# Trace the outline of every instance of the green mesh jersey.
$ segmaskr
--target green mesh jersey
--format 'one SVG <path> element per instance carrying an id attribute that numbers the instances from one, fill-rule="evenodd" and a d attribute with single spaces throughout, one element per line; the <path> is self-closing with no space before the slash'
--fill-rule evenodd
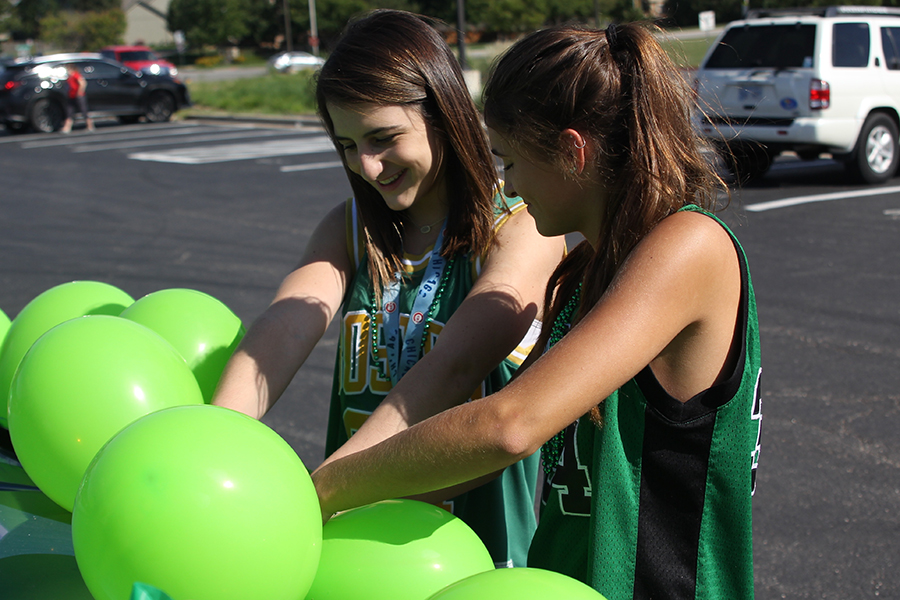
<path id="1" fill-rule="evenodd" d="M 747 600 L 753 597 L 751 525 L 751 497 L 755 489 L 761 415 L 759 390 L 760 352 L 755 298 L 744 253 L 730 229 L 740 259 L 742 291 L 736 335 L 742 352 L 729 378 L 683 404 L 667 394 L 647 367 L 601 404 L 603 423 L 600 429 L 585 415 L 565 431 L 565 444 L 555 472 L 544 484 L 540 523 L 529 553 L 529 566 L 557 570 L 587 583 L 611 600 L 662 598 L 671 599 Z M 691 205 L 686 210 L 701 210 Z"/>
<path id="2" fill-rule="evenodd" d="M 331 454 L 356 432 L 391 389 L 384 334 L 379 335 L 379 357 L 387 378 L 381 377 L 372 357 L 367 308 L 370 302 L 371 286 L 355 204 L 351 199 L 347 204 L 348 247 L 356 267 L 343 308 L 326 443 L 326 453 Z M 482 486 L 448 501 L 445 507 L 468 524 L 480 536 L 498 566 L 524 566 L 530 541 L 535 528 L 534 502 L 539 458 L 537 454 L 506 469 L 501 476 Z M 429 352 L 439 337 L 444 325 L 469 292 L 480 272 L 485 256 L 470 256 L 454 261 L 446 288 L 437 307 L 424 344 L 424 352 Z M 535 343 L 540 331 L 540 323 L 536 321 L 522 342 L 488 377 L 472 395 L 472 401 L 497 391 L 508 382 Z M 431 255 L 430 247 L 420 256 L 406 255 L 402 259 L 410 278 L 404 280 L 398 300 L 400 307 L 400 327 L 405 328 L 417 289 Z M 506 204 L 513 214 L 525 208 L 521 201 L 498 196 L 495 201 L 495 230 L 504 224 L 510 215 L 503 208 Z M 383 326 L 383 315 L 380 311 L 375 315 L 378 326 Z"/>

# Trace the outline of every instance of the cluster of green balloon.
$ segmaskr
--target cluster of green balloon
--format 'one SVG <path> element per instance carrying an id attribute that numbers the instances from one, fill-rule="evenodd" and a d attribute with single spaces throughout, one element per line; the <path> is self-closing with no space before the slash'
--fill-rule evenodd
<path id="1" fill-rule="evenodd" d="M 72 535 L 76 560 L 87 587 L 97 600 L 128 600 L 135 582 L 143 582 L 174 598 L 198 600 L 244 600 L 251 598 L 295 600 L 303 598 L 313 581 L 322 547 L 322 525 L 318 499 L 308 471 L 291 447 L 266 425 L 235 411 L 208 404 L 164 409 L 142 417 L 114 436 L 97 454 L 87 470 L 77 496 L 72 517 Z M 342 578 L 348 578 L 345 564 Z"/>
<path id="2" fill-rule="evenodd" d="M 445 510 L 429 504 L 412 500 L 392 500 L 379 502 L 340 513 L 326 523 L 323 532 L 322 555 L 317 573 L 306 600 L 414 600 L 423 600 L 452 583 L 475 574 L 494 570 L 493 560 L 478 536 L 462 521 Z"/>
<path id="3" fill-rule="evenodd" d="M 587 585 L 570 577 L 556 572 L 534 568 L 516 568 L 514 569 L 497 569 L 468 577 L 452 584 L 430 597 L 428 600 L 496 600 L 506 598 L 518 600 L 544 600 L 548 598 L 564 598 L 568 600 L 605 600 L 604 596 Z"/>
<path id="4" fill-rule="evenodd" d="M 0 350 L 0 426 L 7 427 L 7 403 L 12 380 L 18 366 L 25 354 L 39 337 L 55 326 L 71 319 L 88 315 L 118 315 L 135 301 L 132 297 L 115 286 L 96 281 L 76 281 L 59 285 L 44 292 L 33 299 L 22 309 L 9 325 Z"/>
<path id="5" fill-rule="evenodd" d="M 163 408 L 209 402 L 227 360 L 245 333 L 241 322 L 223 303 L 199 291 L 174 289 L 151 293 L 136 301 L 116 287 L 97 282 L 79 281 L 49 289 L 29 303 L 12 322 L 0 353 L 0 393 L 8 388 L 8 426 L 15 451 L 26 472 L 46 495 L 71 512 L 78 485 L 93 456 L 114 434 L 139 417 Z"/>

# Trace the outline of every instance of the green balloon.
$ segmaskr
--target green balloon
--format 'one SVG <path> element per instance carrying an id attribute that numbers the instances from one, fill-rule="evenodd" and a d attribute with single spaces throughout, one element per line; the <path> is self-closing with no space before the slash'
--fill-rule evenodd
<path id="1" fill-rule="evenodd" d="M 143 583 L 177 599 L 206 600 L 302 600 L 314 577 L 322 545 L 321 512 L 312 481 L 301 460 L 284 440 L 264 424 L 233 410 L 211 405 L 174 407 L 149 414 L 123 429 L 97 455 L 87 471 L 77 497 L 71 521 L 75 555 L 86 585 L 97 600 L 128 600 L 135 582 Z"/>
<path id="2" fill-rule="evenodd" d="M 7 333 L 10 326 L 11 322 L 8 316 L 0 309 L 0 348 L 2 348 L 2 344 L 5 339 Z"/>
<path id="3" fill-rule="evenodd" d="M 12 384 L 9 401 L 9 428 L 13 447 L 27 474 L 44 493 L 67 510 L 72 510 L 77 490 L 86 469 L 96 453 L 114 434 L 136 419 L 158 409 L 181 405 L 202 403 L 202 397 L 195 379 L 181 357 L 170 344 L 150 329 L 126 319 L 108 316 L 85 316 L 62 323 L 41 336 L 23 358 Z"/>
<path id="4" fill-rule="evenodd" d="M 128 306 L 134 302 L 133 298 L 118 288 L 105 283 L 92 281 L 75 281 L 56 286 L 40 294 L 27 304 L 12 321 L 0 351 L 0 426 L 7 428 L 7 406 L 9 390 L 17 367 L 27 351 L 38 338 L 53 327 L 67 320 L 87 315 L 118 315 Z"/>
<path id="5" fill-rule="evenodd" d="M 245 333 L 241 320 L 225 305 L 215 298 L 197 290 L 174 288 L 154 292 L 141 298 L 122 312 L 121 316 L 151 328 L 172 344 L 185 360 L 197 379 L 205 402 L 210 402 L 225 366 Z"/>
<path id="6" fill-rule="evenodd" d="M 499 569 L 471 576 L 450 585 L 432 596 L 427 600 L 544 600 L 548 598 L 557 598 L 569 600 L 605 600 L 604 596 L 582 582 L 557 572 L 534 568 L 513 568 L 511 569 Z"/>
<path id="7" fill-rule="evenodd" d="M 327 522 L 323 531 L 322 561 L 306 600 L 422 600 L 454 582 L 477 573 L 494 570 L 492 558 L 483 543 L 467 524 L 447 511 L 429 504 L 412 500 L 392 500 L 380 502 L 340 513 Z"/>

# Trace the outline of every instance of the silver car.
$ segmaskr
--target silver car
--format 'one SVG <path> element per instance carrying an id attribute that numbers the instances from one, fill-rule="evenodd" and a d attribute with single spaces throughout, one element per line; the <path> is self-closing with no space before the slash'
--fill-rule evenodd
<path id="1" fill-rule="evenodd" d="M 280 73 L 287 73 L 294 72 L 306 69 L 317 69 L 325 62 L 324 59 L 302 51 L 293 51 L 291 52 L 285 52 L 274 55 L 268 61 L 269 68 Z"/>

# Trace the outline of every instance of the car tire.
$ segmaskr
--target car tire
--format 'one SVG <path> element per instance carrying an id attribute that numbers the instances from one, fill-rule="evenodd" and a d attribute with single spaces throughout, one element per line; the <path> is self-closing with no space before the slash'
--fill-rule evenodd
<path id="1" fill-rule="evenodd" d="M 31 127 L 36 131 L 44 133 L 51 133 L 61 129 L 65 118 L 65 110 L 61 103 L 51 98 L 41 98 L 32 106 L 29 118 Z"/>
<path id="2" fill-rule="evenodd" d="M 176 104 L 174 96 L 168 92 L 159 90 L 152 93 L 147 101 L 145 116 L 148 122 L 156 123 L 169 121 L 176 108 Z"/>
<path id="3" fill-rule="evenodd" d="M 773 155 L 766 147 L 761 144 L 749 142 L 726 144 L 721 150 L 721 156 L 727 168 L 733 175 L 737 183 L 744 184 L 761 177 L 769 170 L 774 159 Z"/>
<path id="4" fill-rule="evenodd" d="M 17 122 L 6 122 L 5 125 L 7 131 L 13 134 L 17 134 L 24 133 L 27 127 L 25 123 Z"/>
<path id="5" fill-rule="evenodd" d="M 821 152 L 817 150 L 800 150 L 796 152 L 799 158 L 804 161 L 811 161 L 816 160 L 821 156 Z"/>
<path id="6" fill-rule="evenodd" d="M 855 149 L 847 158 L 845 163 L 849 173 L 853 179 L 861 183 L 874 184 L 884 183 L 893 177 L 896 172 L 900 158 L 900 147 L 898 147 L 898 127 L 896 122 L 884 113 L 873 113 L 867 118 L 860 133 Z"/>

